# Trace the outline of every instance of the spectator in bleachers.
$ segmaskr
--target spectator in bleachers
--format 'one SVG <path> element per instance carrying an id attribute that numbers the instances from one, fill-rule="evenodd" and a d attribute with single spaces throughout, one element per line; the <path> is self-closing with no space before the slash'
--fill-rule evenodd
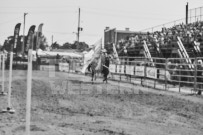
<path id="1" fill-rule="evenodd" d="M 146 35 L 141 34 L 137 34 L 126 39 L 121 40 L 117 46 L 118 51 L 122 49 L 123 49 L 124 46 L 128 49 L 141 45 L 144 39 L 147 43 L 149 45 L 154 43 L 159 44 L 160 48 L 163 46 L 175 46 L 177 42 L 177 36 L 179 36 L 185 46 L 192 48 L 195 41 L 200 43 L 200 46 L 203 45 L 203 22 L 197 22 L 195 23 L 191 23 L 187 25 L 186 25 L 182 23 L 174 26 L 170 28 L 163 27 L 161 31 L 150 32 L 150 34 L 148 31 Z"/>

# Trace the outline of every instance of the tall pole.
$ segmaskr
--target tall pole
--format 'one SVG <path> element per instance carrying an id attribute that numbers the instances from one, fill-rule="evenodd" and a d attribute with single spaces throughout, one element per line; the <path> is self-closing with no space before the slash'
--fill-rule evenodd
<path id="1" fill-rule="evenodd" d="M 5 54 L 3 52 L 2 58 L 3 56 L 2 63 L 2 93 L 3 91 L 2 95 L 4 92 L 4 80 L 5 82 L 4 78 L 5 80 L 4 76 L 5 77 L 4 73 L 5 69 Z"/>
<path id="2" fill-rule="evenodd" d="M 34 33 L 32 33 L 31 40 L 31 48 L 28 49 L 28 63 L 27 78 L 27 92 L 26 107 L 26 135 L 30 135 L 30 128 L 31 112 L 31 99 L 32 93 L 31 95 L 32 91 L 32 55 L 33 47 Z"/>
<path id="3" fill-rule="evenodd" d="M 79 7 L 78 18 L 78 28 L 77 32 L 78 30 L 77 35 L 77 40 L 79 44 L 80 29 L 80 9 Z"/>
<path id="4" fill-rule="evenodd" d="M 27 18 L 25 18 L 28 13 L 24 13 L 24 17 L 23 30 L 23 39 L 22 52 L 24 58 L 24 49 L 25 47 L 24 48 L 25 44 L 25 35 L 24 37 L 25 33 L 25 19 Z"/>
<path id="5" fill-rule="evenodd" d="M 185 22 L 187 26 L 188 22 L 188 4 L 187 2 L 186 9 L 186 22 Z"/>
<path id="6" fill-rule="evenodd" d="M 201 18 L 202 14 L 201 15 L 202 11 L 202 6 L 200 9 L 200 20 L 201 22 Z"/>
<path id="7" fill-rule="evenodd" d="M 13 65 L 13 49 L 16 48 L 19 35 L 19 34 L 21 23 L 19 23 L 15 26 L 14 33 L 14 42 L 11 46 L 10 53 L 10 57 L 9 72 L 9 84 L 8 88 L 9 86 L 8 91 L 8 106 L 6 110 L 3 110 L 3 112 L 15 113 L 15 111 L 16 110 L 12 109 L 11 104 L 11 97 L 12 87 L 11 89 L 12 83 L 12 71 L 13 67 L 12 69 Z"/>
<path id="8" fill-rule="evenodd" d="M 0 54 L 0 61 L 1 61 L 2 58 L 2 63 L 0 62 L 1 64 L 2 74 L 2 89 L 0 95 L 6 95 L 8 94 L 4 91 L 5 87 L 4 89 L 5 84 L 4 86 L 5 82 L 5 79 L 4 81 L 5 77 L 4 73 L 5 67 L 5 54 L 3 53 L 4 54 Z"/>
<path id="9" fill-rule="evenodd" d="M 52 39 L 52 46 L 53 44 L 53 34 L 52 37 L 51 41 Z"/>
<path id="10" fill-rule="evenodd" d="M 196 7 L 195 9 L 195 23 L 196 21 Z"/>

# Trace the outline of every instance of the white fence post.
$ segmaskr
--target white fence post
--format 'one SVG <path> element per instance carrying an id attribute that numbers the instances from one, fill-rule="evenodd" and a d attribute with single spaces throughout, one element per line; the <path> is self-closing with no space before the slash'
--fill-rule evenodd
<path id="1" fill-rule="evenodd" d="M 27 78 L 27 93 L 26 108 L 26 135 L 30 135 L 30 123 L 31 107 L 31 99 L 32 83 L 32 49 L 29 49 L 28 56 L 28 63 Z"/>
<path id="2" fill-rule="evenodd" d="M 7 92 L 6 94 L 4 90 L 5 88 L 4 89 L 5 85 L 4 86 L 5 82 L 5 79 L 4 81 L 5 77 L 5 73 L 4 75 L 5 69 L 5 54 L 1 54 L 3 55 L 0 55 L 0 60 L 2 58 L 2 62 L 1 60 L 2 64 L 1 63 L 2 69 L 1 67 L 2 71 L 2 88 L 1 95 L 7 95 Z M 3 57 L 1 57 L 1 56 L 2 56 Z"/>
<path id="3" fill-rule="evenodd" d="M 11 50 L 10 54 L 10 58 L 9 73 L 9 82 L 8 97 L 8 107 L 6 109 L 2 110 L 3 113 L 8 112 L 9 113 L 13 113 L 11 114 L 15 113 L 15 111 L 11 106 L 11 92 L 12 86 L 11 88 L 12 82 L 12 73 L 13 59 L 13 53 Z"/>

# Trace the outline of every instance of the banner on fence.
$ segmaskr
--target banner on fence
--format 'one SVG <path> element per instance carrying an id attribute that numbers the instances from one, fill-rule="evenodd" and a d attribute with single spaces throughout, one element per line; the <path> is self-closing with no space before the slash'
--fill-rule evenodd
<path id="1" fill-rule="evenodd" d="M 146 67 L 146 77 L 151 78 L 152 78 L 156 79 L 157 77 L 157 69 L 153 67 Z"/>
<path id="2" fill-rule="evenodd" d="M 126 74 L 130 75 L 134 75 L 134 66 L 130 65 L 126 65 Z"/>
<path id="3" fill-rule="evenodd" d="M 144 76 L 145 75 L 144 70 L 144 66 L 135 66 L 135 75 L 138 76 Z"/>
<path id="4" fill-rule="evenodd" d="M 117 73 L 124 74 L 124 65 L 117 65 Z"/>
<path id="5" fill-rule="evenodd" d="M 111 73 L 115 73 L 116 71 L 116 65 L 114 64 L 110 64 L 109 66 L 109 70 Z"/>
<path id="6" fill-rule="evenodd" d="M 69 66 L 69 71 L 74 72 L 76 69 L 76 63 L 75 62 L 71 62 Z M 63 64 L 64 64 L 64 63 L 63 62 Z M 65 64 L 66 64 L 66 63 L 65 62 Z M 68 64 L 68 63 L 67 62 L 67 64 Z"/>
<path id="7" fill-rule="evenodd" d="M 55 71 L 56 67 L 55 69 L 55 65 L 40 65 L 40 70 L 45 71 Z"/>
<path id="8" fill-rule="evenodd" d="M 159 69 L 159 79 L 163 80 L 167 79 L 165 80 L 171 80 L 171 76 L 168 70 L 167 72 L 165 69 Z M 166 75 L 166 79 L 165 77 Z"/>
<path id="9" fill-rule="evenodd" d="M 80 72 L 82 69 L 82 65 L 81 67 L 80 63 L 76 63 L 76 66 L 75 71 Z"/>
<path id="10" fill-rule="evenodd" d="M 165 80 L 165 70 L 163 69 L 159 69 L 159 79 L 164 80 Z"/>
<path id="11" fill-rule="evenodd" d="M 68 72 L 69 70 L 69 64 L 67 63 L 59 63 L 59 71 L 63 71 Z"/>

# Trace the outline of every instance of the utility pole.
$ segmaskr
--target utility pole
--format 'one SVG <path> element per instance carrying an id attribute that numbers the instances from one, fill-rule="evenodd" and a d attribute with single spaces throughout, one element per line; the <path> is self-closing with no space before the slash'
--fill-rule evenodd
<path id="1" fill-rule="evenodd" d="M 52 41 L 52 46 L 53 44 L 53 34 L 51 39 Z"/>
<path id="2" fill-rule="evenodd" d="M 80 9 L 79 7 L 78 18 L 78 28 L 77 32 L 78 30 L 77 35 L 77 39 L 79 45 L 79 39 L 81 27 L 80 29 Z"/>
<path id="3" fill-rule="evenodd" d="M 23 39 L 22 50 L 22 54 L 24 58 L 24 50 L 25 46 L 24 48 L 25 44 L 25 18 L 28 13 L 24 13 L 24 17 L 23 30 Z"/>
<path id="4" fill-rule="evenodd" d="M 185 22 L 187 26 L 188 22 L 188 4 L 187 2 L 186 9 L 186 22 Z"/>

